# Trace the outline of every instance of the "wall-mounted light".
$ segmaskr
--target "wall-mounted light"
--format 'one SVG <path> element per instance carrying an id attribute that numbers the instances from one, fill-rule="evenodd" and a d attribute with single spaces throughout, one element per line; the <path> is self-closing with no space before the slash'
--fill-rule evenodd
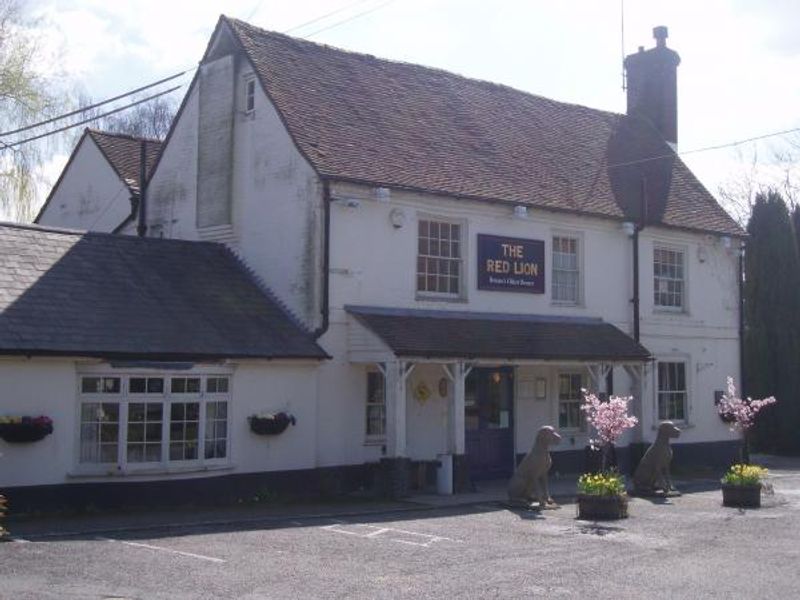
<path id="1" fill-rule="evenodd" d="M 390 224 L 396 229 L 402 228 L 405 225 L 406 217 L 405 213 L 402 209 L 396 208 L 390 212 L 389 217 Z"/>
<path id="2" fill-rule="evenodd" d="M 627 236 L 632 237 L 634 236 L 636 229 L 634 223 L 629 221 L 624 221 L 621 226 L 622 230 Z"/>
<path id="3" fill-rule="evenodd" d="M 721 239 L 722 244 L 725 249 L 728 250 L 731 248 L 732 242 L 731 237 L 727 236 L 723 236 Z"/>
<path id="4" fill-rule="evenodd" d="M 391 193 L 389 188 L 383 187 L 379 187 L 375 189 L 376 201 L 385 203 L 390 202 L 391 198 Z"/>
<path id="5" fill-rule="evenodd" d="M 361 203 L 358 199 L 345 197 L 332 197 L 330 201 L 341 205 L 342 206 L 355 209 L 360 207 Z"/>
<path id="6" fill-rule="evenodd" d="M 515 218 L 522 219 L 528 219 L 528 207 L 521 205 L 516 205 L 514 208 L 514 214 Z"/>

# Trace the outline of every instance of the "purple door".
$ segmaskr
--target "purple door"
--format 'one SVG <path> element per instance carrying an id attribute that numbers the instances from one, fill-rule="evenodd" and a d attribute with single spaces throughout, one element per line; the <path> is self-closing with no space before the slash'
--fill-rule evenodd
<path id="1" fill-rule="evenodd" d="M 513 440 L 513 368 L 474 368 L 467 378 L 465 388 L 465 409 L 466 449 L 472 478 L 476 480 L 507 477 L 512 474 L 515 462 Z"/>

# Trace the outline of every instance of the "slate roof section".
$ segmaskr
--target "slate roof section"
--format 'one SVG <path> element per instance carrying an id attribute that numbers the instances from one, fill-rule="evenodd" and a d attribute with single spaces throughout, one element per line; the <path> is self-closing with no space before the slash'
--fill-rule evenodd
<path id="1" fill-rule="evenodd" d="M 87 133 L 97 145 L 117 173 L 133 193 L 139 193 L 140 183 L 141 145 L 145 144 L 146 168 L 146 177 L 149 178 L 151 171 L 157 160 L 162 148 L 162 141 L 157 139 L 139 137 L 123 134 L 87 129 Z"/>
<path id="2" fill-rule="evenodd" d="M 300 325 L 258 285 L 237 257 L 222 244 L 79 232 L 0 223 L 0 355 L 59 355 L 114 358 L 181 360 L 237 358 L 299 358 L 322 359 L 328 357 Z"/>
<path id="3" fill-rule="evenodd" d="M 345 306 L 346 310 L 380 338 L 399 357 L 485 359 L 537 359 L 546 360 L 640 362 L 652 360 L 650 352 L 616 327 L 599 319 L 453 311 L 438 311 L 357 306 Z"/>
<path id="4" fill-rule="evenodd" d="M 440 70 L 353 53 L 259 29 L 244 22 L 222 16 L 219 27 L 226 23 L 255 67 L 263 88 L 275 105 L 295 143 L 321 176 L 371 185 L 402 188 L 466 198 L 491 200 L 627 220 L 640 215 L 641 176 L 647 176 L 648 222 L 728 235 L 744 235 L 743 230 L 732 220 L 669 147 L 649 121 L 552 100 L 493 83 L 471 79 Z M 613 166 L 653 156 L 662 158 L 623 167 Z"/>

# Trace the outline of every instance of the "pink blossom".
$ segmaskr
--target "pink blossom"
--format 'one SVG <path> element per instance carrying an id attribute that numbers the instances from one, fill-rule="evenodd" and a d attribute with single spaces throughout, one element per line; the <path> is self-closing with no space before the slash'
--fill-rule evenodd
<path id="1" fill-rule="evenodd" d="M 599 440 L 589 440 L 594 449 L 601 445 L 610 445 L 615 443 L 625 431 L 638 423 L 638 418 L 628 415 L 628 403 L 633 399 L 632 397 L 612 396 L 605 402 L 601 401 L 597 396 L 585 389 L 581 389 L 585 400 L 581 407 L 586 414 L 587 421 L 596 429 Z"/>
<path id="2" fill-rule="evenodd" d="M 759 400 L 754 400 L 748 397 L 747 399 L 738 398 L 736 394 L 736 390 L 733 378 L 729 376 L 727 379 L 727 393 L 723 394 L 717 408 L 720 415 L 731 420 L 731 431 L 738 431 L 744 434 L 754 424 L 756 417 L 760 410 L 776 402 L 775 397 L 769 397 Z"/>

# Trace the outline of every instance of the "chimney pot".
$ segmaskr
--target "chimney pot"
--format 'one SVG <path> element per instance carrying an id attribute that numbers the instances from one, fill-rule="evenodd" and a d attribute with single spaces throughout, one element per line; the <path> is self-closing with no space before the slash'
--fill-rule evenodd
<path id="1" fill-rule="evenodd" d="M 666 47 L 666 39 L 668 36 L 668 28 L 665 26 L 658 26 L 653 28 L 653 35 L 657 43 L 657 47 Z"/>
<path id="2" fill-rule="evenodd" d="M 639 46 L 638 48 L 638 52 L 640 53 L 644 53 L 645 49 L 644 50 L 644 46 Z"/>

